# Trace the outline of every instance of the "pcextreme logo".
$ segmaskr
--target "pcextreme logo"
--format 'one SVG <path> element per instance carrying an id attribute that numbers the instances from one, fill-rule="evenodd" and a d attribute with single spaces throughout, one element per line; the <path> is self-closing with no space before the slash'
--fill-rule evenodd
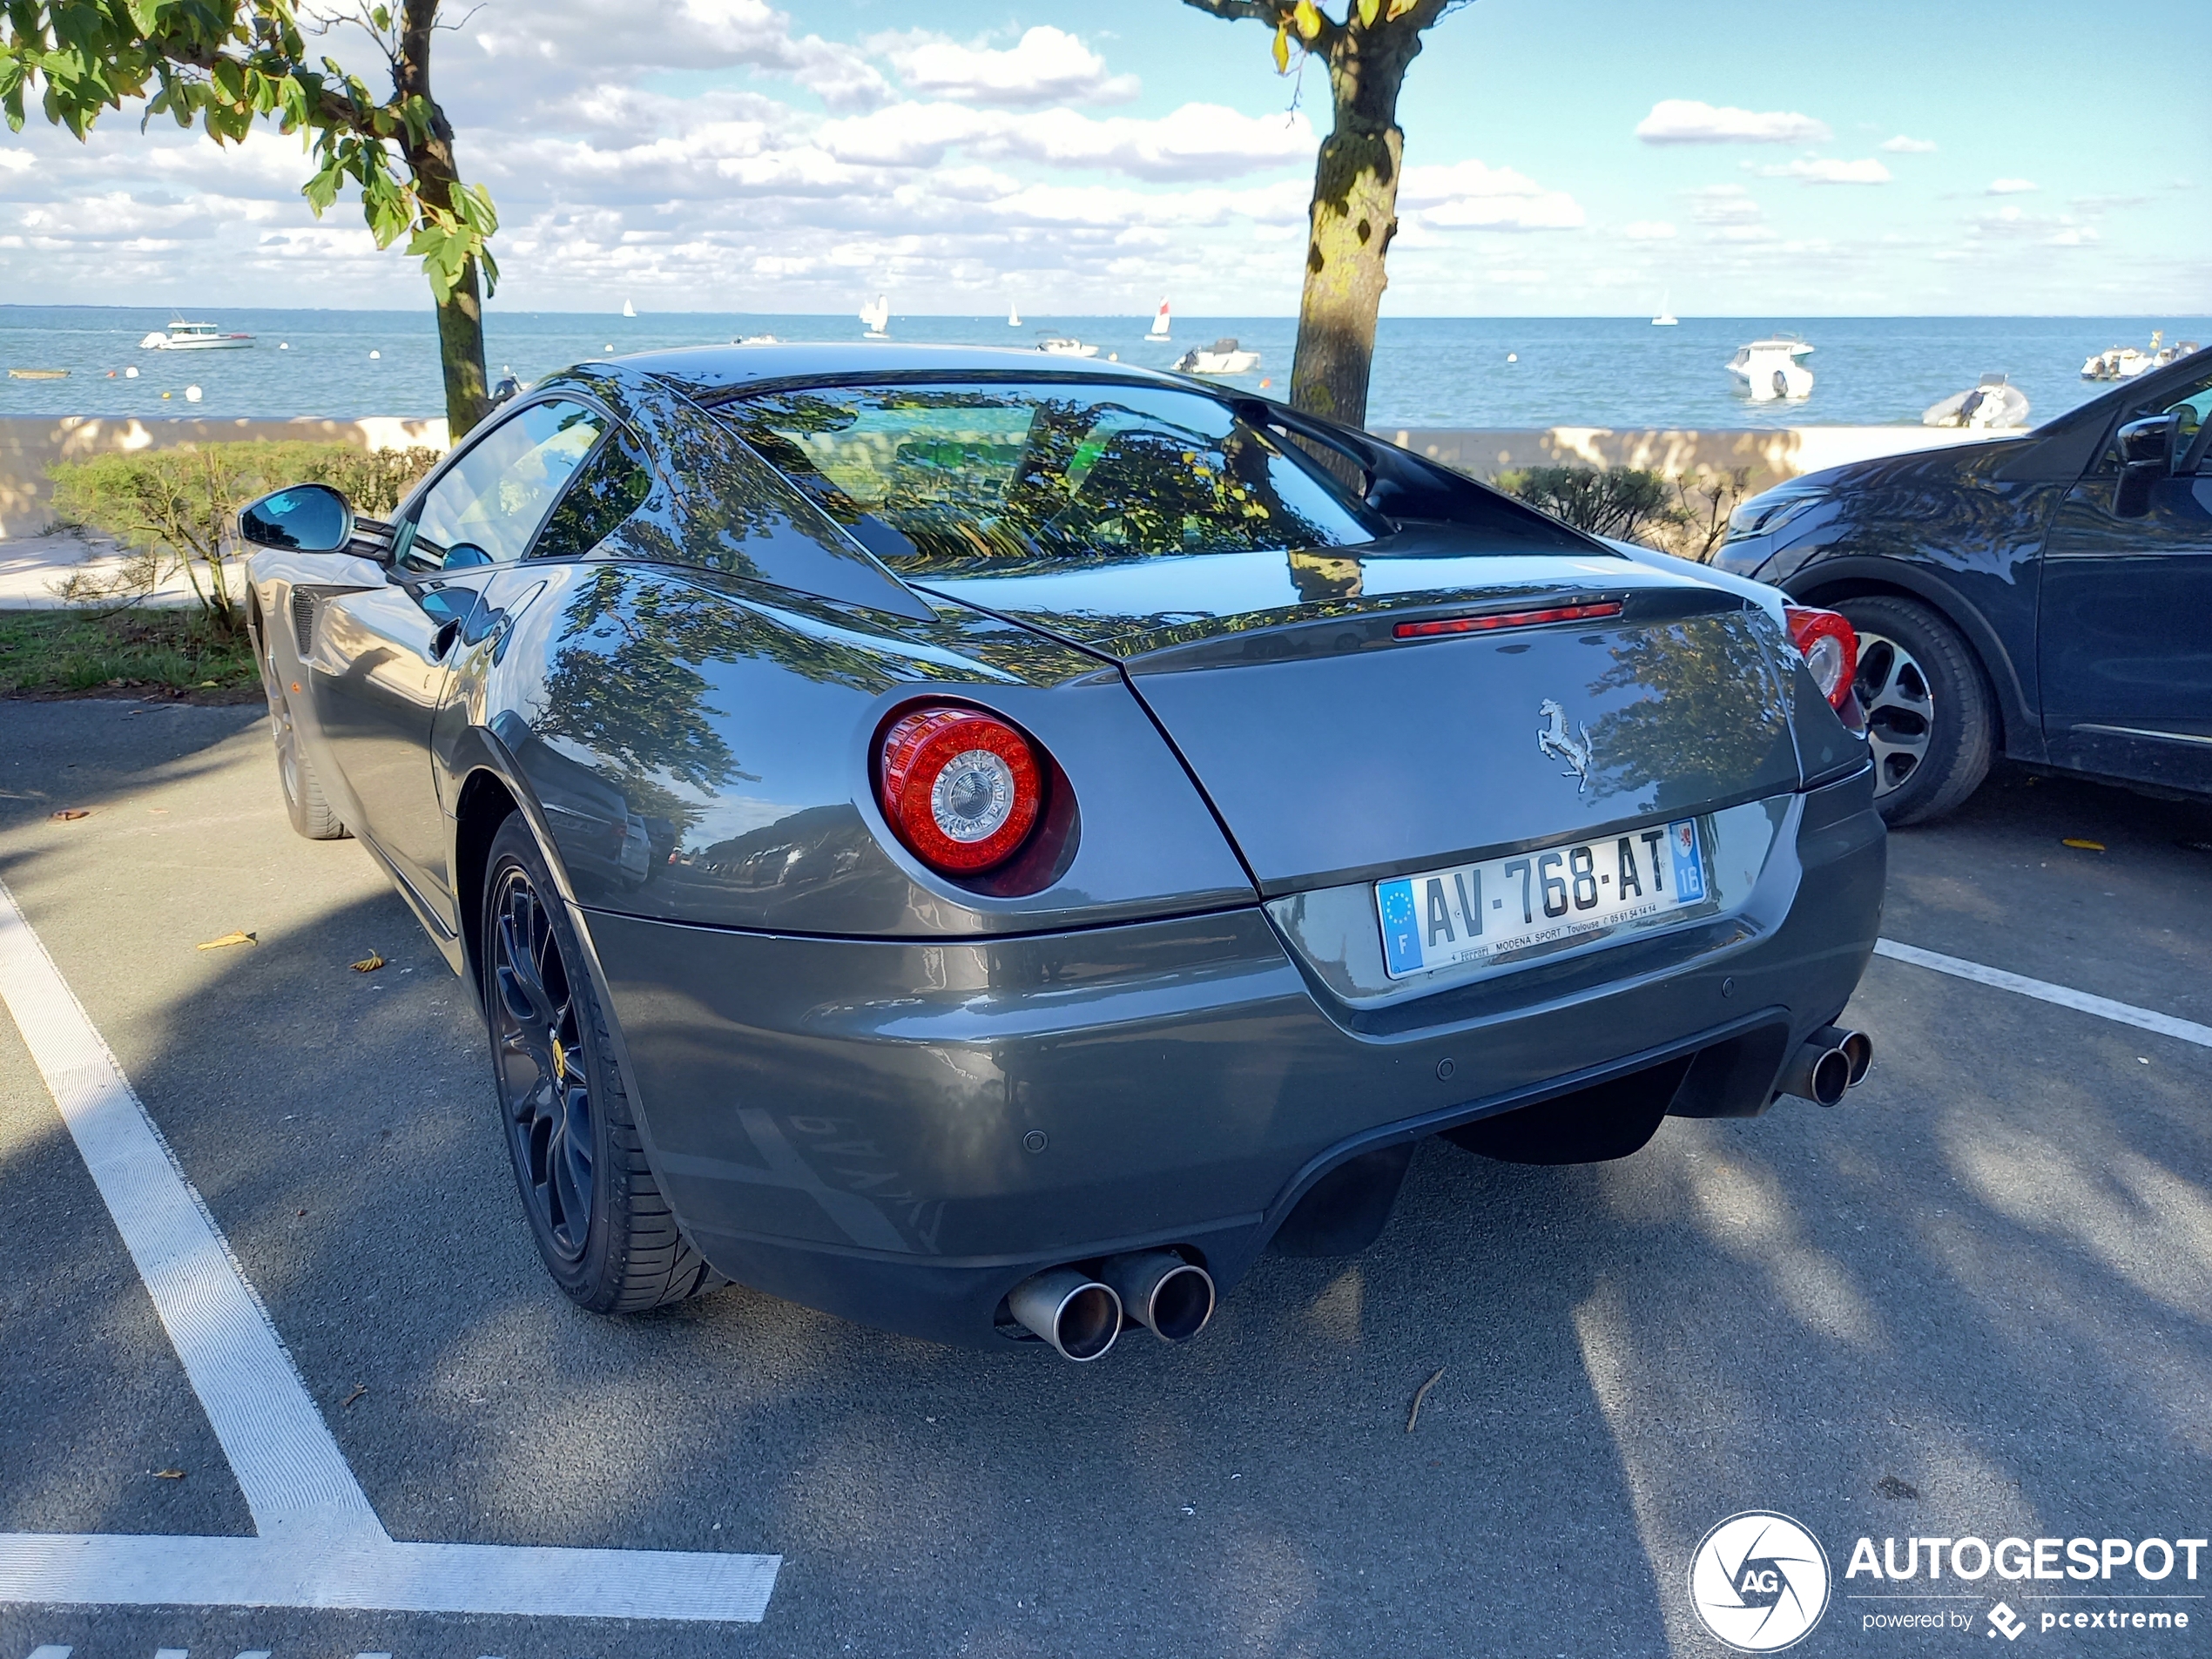
<path id="1" fill-rule="evenodd" d="M 1770 1512 L 1748 1511 L 1724 1519 L 1707 1534 L 1692 1555 L 1688 1581 L 1691 1604 L 1711 1635 L 1734 1649 L 1756 1654 L 1779 1651 L 1804 1639 L 1819 1622 L 1830 1602 L 1831 1572 L 1824 1549 L 1809 1530 L 1790 1517 Z"/>

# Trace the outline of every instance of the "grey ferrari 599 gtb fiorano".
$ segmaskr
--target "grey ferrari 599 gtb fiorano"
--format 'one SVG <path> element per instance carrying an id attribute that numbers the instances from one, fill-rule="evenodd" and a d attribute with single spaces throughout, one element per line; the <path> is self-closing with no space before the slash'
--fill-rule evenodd
<path id="1" fill-rule="evenodd" d="M 887 1329 L 988 1345 L 1015 1338 L 1093 1359 L 1131 1321 L 1182 1340 L 1264 1248 L 1319 1255 L 1362 1249 L 1385 1224 L 1415 1143 L 1434 1134 L 1501 1159 L 1574 1163 L 1633 1154 L 1667 1116 L 1755 1116 L 1786 1092 L 1832 1103 L 1868 1063 L 1866 1038 L 1834 1027 L 1875 942 L 1885 860 L 1844 622 L 1752 583 L 1595 540 L 1407 451 L 1257 398 L 1164 374 L 1008 351 L 853 346 L 697 348 L 583 365 L 543 381 L 473 432 L 385 524 L 306 484 L 246 508 L 251 605 L 287 809 L 307 836 L 358 836 L 481 1002 L 514 1170 L 546 1266 L 590 1310 L 641 1310 L 732 1279 Z"/>

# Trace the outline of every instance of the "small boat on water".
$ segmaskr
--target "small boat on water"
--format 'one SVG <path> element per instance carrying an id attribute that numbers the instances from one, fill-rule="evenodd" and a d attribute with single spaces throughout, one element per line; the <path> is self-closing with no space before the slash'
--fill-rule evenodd
<path id="1" fill-rule="evenodd" d="M 1660 311 L 1649 320 L 1653 327 L 1677 327 L 1679 320 L 1670 311 L 1670 295 L 1663 299 Z"/>
<path id="2" fill-rule="evenodd" d="M 1189 350 L 1173 365 L 1177 372 L 1204 375 L 1229 375 L 1246 373 L 1258 365 L 1260 354 L 1241 347 L 1236 337 L 1220 337 L 1211 347 Z"/>
<path id="3" fill-rule="evenodd" d="M 2148 352 L 2130 347 L 2115 347 L 2086 359 L 2080 374 L 2085 380 L 2105 381 L 2130 380 L 2153 369 L 2163 368 L 2200 349 L 2197 341 L 2183 341 L 2170 347 L 2163 345 L 2162 331 L 2154 331 Z"/>
<path id="4" fill-rule="evenodd" d="M 71 371 L 64 369 L 12 368 L 8 370 L 9 378 L 22 380 L 55 380 L 69 378 Z"/>
<path id="5" fill-rule="evenodd" d="M 866 339 L 887 339 L 889 309 L 887 297 L 880 293 L 873 301 L 863 306 L 857 315 L 867 327 Z"/>
<path id="6" fill-rule="evenodd" d="M 1149 342 L 1165 342 L 1170 340 L 1170 315 L 1169 300 L 1163 296 L 1146 338 Z"/>
<path id="7" fill-rule="evenodd" d="M 241 332 L 222 333 L 214 323 L 176 320 L 163 332 L 148 333 L 139 342 L 139 349 L 192 350 L 249 348 L 255 345 L 254 335 Z"/>
<path id="8" fill-rule="evenodd" d="M 770 345 L 781 343 L 779 337 L 772 334 L 763 334 L 732 338 L 731 343 L 739 345 Z"/>
<path id="9" fill-rule="evenodd" d="M 637 314 L 631 300 L 625 298 L 621 314 L 624 317 L 634 319 Z"/>
<path id="10" fill-rule="evenodd" d="M 1063 337 L 1048 337 L 1040 340 L 1036 349 L 1049 354 L 1088 358 L 1096 356 L 1099 349 L 1097 346 L 1082 342 L 1077 339 Z"/>
<path id="11" fill-rule="evenodd" d="M 2012 429 L 2026 426 L 2030 401 L 2020 389 L 2010 386 L 2007 376 L 2002 373 L 1984 374 L 1975 388 L 1951 395 L 1929 407 L 1922 415 L 1922 424 L 1928 427 Z"/>
<path id="12" fill-rule="evenodd" d="M 1023 324 L 1018 311 L 1018 305 L 1010 305 L 1007 323 L 1009 327 L 1022 327 Z"/>
<path id="13" fill-rule="evenodd" d="M 1751 401 L 1801 400 L 1810 395 L 1815 380 L 1801 361 L 1815 348 L 1795 336 L 1777 334 L 1741 346 L 1724 367 Z"/>

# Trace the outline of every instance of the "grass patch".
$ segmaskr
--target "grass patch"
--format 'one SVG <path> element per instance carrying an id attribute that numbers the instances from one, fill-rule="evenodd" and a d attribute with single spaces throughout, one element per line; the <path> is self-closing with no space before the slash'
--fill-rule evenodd
<path id="1" fill-rule="evenodd" d="M 221 703 L 253 701 L 260 696 L 259 675 L 249 641 L 242 631 L 229 637 L 216 634 L 196 612 L 137 610 L 107 616 L 88 610 L 0 611 L 0 695 L 53 697 L 152 694 Z"/>

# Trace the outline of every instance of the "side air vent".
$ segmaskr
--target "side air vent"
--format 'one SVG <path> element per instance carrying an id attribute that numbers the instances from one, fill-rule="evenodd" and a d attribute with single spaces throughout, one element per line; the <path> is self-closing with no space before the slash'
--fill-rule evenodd
<path id="1" fill-rule="evenodd" d="M 294 589 L 291 596 L 291 614 L 298 653 L 302 661 L 309 658 L 313 651 L 315 605 L 314 595 Z"/>

